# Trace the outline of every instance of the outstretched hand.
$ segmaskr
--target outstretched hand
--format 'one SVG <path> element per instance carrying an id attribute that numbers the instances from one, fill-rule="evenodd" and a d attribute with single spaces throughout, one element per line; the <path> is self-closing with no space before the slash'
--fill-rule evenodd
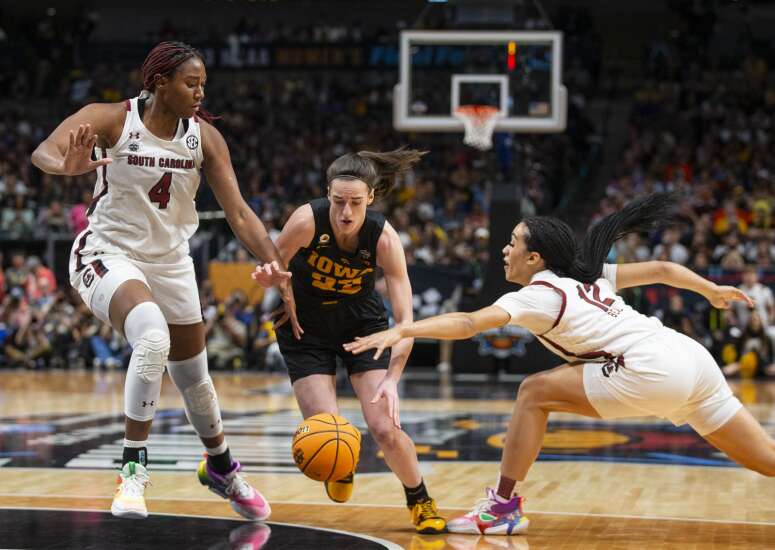
<path id="1" fill-rule="evenodd" d="M 106 158 L 95 161 L 91 158 L 93 148 L 96 144 L 98 138 L 97 134 L 93 133 L 90 124 L 80 125 L 77 132 L 69 131 L 69 143 L 62 162 L 62 175 L 75 176 L 90 172 L 104 165 L 112 163 L 112 159 Z"/>
<path id="2" fill-rule="evenodd" d="M 389 329 L 371 334 L 364 337 L 356 337 L 356 341 L 347 343 L 343 345 L 344 349 L 356 355 L 361 353 L 369 349 L 374 348 L 377 350 L 373 356 L 375 360 L 379 358 L 385 349 L 393 346 L 403 338 L 398 327 L 394 327 Z"/>
<path id="3" fill-rule="evenodd" d="M 281 270 L 277 261 L 274 261 L 260 265 L 257 265 L 251 277 L 263 287 L 268 288 L 273 286 L 277 287 L 283 301 L 283 305 L 273 312 L 272 316 L 277 319 L 274 323 L 276 327 L 280 327 L 290 320 L 293 333 L 295 338 L 299 340 L 304 332 L 300 325 L 297 316 L 294 294 L 290 280 L 292 276 L 292 272 Z"/>
<path id="4" fill-rule="evenodd" d="M 277 261 L 267 262 L 256 266 L 254 271 L 250 276 L 263 287 L 268 288 L 274 286 L 278 286 L 284 282 L 286 282 L 292 277 L 292 273 L 281 269 Z"/>
<path id="5" fill-rule="evenodd" d="M 747 295 L 739 289 L 731 286 L 716 286 L 711 295 L 707 297 L 709 301 L 715 308 L 722 309 L 727 309 L 731 307 L 731 303 L 737 301 L 744 302 L 750 307 L 754 307 L 754 301 Z"/>

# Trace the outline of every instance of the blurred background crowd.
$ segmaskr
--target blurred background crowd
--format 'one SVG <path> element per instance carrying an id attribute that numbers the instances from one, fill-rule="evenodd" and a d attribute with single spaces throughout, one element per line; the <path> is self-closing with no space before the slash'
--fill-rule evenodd
<path id="1" fill-rule="evenodd" d="M 207 109 L 221 117 L 216 123 L 228 143 L 243 195 L 271 232 L 277 232 L 297 205 L 324 194 L 324 169 L 335 157 L 352 150 L 387 150 L 406 144 L 431 151 L 412 174 L 402 178 L 391 196 L 379 205 L 400 235 L 410 267 L 437 268 L 460 278 L 460 308 L 473 307 L 484 282 L 491 238 L 500 243 L 506 236 L 490 234 L 490 202 L 494 185 L 513 181 L 520 198 L 521 214 L 555 214 L 568 220 L 580 231 L 637 195 L 667 189 L 681 190 L 687 198 L 675 225 L 651 236 L 630 235 L 611 251 L 611 262 L 671 260 L 726 284 L 741 285 L 756 301 L 756 307 L 717 312 L 697 295 L 659 287 L 627 291 L 630 304 L 705 343 L 729 375 L 774 376 L 775 305 L 771 288 L 775 282 L 775 108 L 775 78 L 767 73 L 774 60 L 772 45 L 758 40 L 749 25 L 730 26 L 726 12 L 709 3 L 668 2 L 669 25 L 643 39 L 637 62 L 603 71 L 603 52 L 618 48 L 616 36 L 602 38 L 593 14 L 583 7 L 561 6 L 548 15 L 525 13 L 523 28 L 564 30 L 564 81 L 570 92 L 568 131 L 557 135 L 497 134 L 493 151 L 483 154 L 461 145 L 461 135 L 399 134 L 392 127 L 392 91 L 397 69 L 366 67 L 334 70 L 255 69 L 252 44 L 395 44 L 406 22 L 387 17 L 294 25 L 240 17 L 220 33 L 170 19 L 114 43 L 102 28 L 110 8 L 81 9 L 63 14 L 48 10 L 0 20 L 0 82 L 5 93 L 0 108 L 0 366 L 113 368 L 124 366 L 129 356 L 122 337 L 95 319 L 69 287 L 66 268 L 70 242 L 85 226 L 95 176 L 50 177 L 31 166 L 29 154 L 63 117 L 94 101 L 121 101 L 140 92 L 138 68 L 147 50 L 162 39 L 188 40 L 201 49 L 208 61 Z M 197 200 L 203 223 L 191 246 L 197 264 L 209 352 L 213 368 L 282 369 L 269 313 L 277 302 L 270 294 L 257 302 L 240 289 L 218 299 L 206 265 L 210 262 L 251 262 L 247 253 L 233 238 L 205 181 Z M 425 29 L 446 27 L 444 12 L 423 11 Z M 95 48 L 119 53 L 95 58 Z"/>

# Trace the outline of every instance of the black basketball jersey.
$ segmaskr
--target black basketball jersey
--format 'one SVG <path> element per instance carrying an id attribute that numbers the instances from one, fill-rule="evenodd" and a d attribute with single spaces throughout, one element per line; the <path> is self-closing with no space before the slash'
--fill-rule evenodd
<path id="1" fill-rule="evenodd" d="M 329 217 L 330 201 L 326 198 L 310 201 L 315 221 L 315 233 L 309 247 L 301 248 L 291 260 L 289 268 L 293 274 L 292 281 L 297 308 L 301 312 L 310 308 L 317 308 L 351 302 L 353 298 L 374 298 L 377 294 L 374 288 L 377 259 L 377 242 L 381 235 L 385 221 L 385 217 L 374 211 L 367 210 L 365 221 L 359 232 L 358 248 L 352 253 L 338 249 Z"/>

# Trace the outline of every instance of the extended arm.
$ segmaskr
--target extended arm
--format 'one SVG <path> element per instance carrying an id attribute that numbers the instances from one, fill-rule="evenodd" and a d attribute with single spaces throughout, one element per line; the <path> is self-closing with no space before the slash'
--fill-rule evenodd
<path id="1" fill-rule="evenodd" d="M 294 333 L 298 339 L 302 331 L 296 318 L 295 303 L 290 282 L 291 274 L 285 270 L 286 264 L 269 236 L 263 223 L 249 207 L 242 197 L 232 165 L 227 144 L 219 131 L 207 122 L 200 121 L 203 139 L 204 172 L 219 204 L 225 212 L 226 219 L 235 235 L 258 260 L 274 266 L 271 275 L 273 283 L 277 285 L 286 306 L 285 313 L 290 319 Z M 277 324 L 282 324 L 287 318 L 283 317 Z"/>
<path id="2" fill-rule="evenodd" d="M 618 264 L 616 272 L 616 282 L 617 290 L 632 287 L 653 284 L 665 284 L 677 288 L 687 289 L 702 295 L 716 308 L 724 309 L 729 308 L 732 301 L 743 301 L 753 308 L 753 302 L 745 293 L 734 287 L 717 285 L 682 266 L 673 262 L 651 261 L 627 264 Z"/>
<path id="3" fill-rule="evenodd" d="M 396 325 L 410 324 L 413 319 L 413 306 L 411 285 L 409 280 L 404 252 L 400 239 L 390 224 L 386 223 L 377 245 L 377 252 L 378 264 L 383 270 L 386 283 Z M 387 375 L 397 382 L 401 375 L 413 346 L 413 338 L 404 338 L 392 346 L 391 358 Z"/>
<path id="4" fill-rule="evenodd" d="M 227 144 L 219 131 L 207 122 L 201 121 L 203 138 L 204 161 L 203 166 L 206 178 L 225 214 L 228 223 L 236 236 L 256 258 L 263 262 L 271 262 L 276 261 L 281 268 L 285 269 L 285 264 L 282 260 L 278 251 L 268 234 L 264 225 L 243 199 L 238 186 L 236 175 L 233 169 Z"/>
<path id="5" fill-rule="evenodd" d="M 91 155 L 94 146 L 109 147 L 120 137 L 126 110 L 123 104 L 89 104 L 65 120 L 32 152 L 31 161 L 37 168 L 49 174 L 74 176 L 89 172 L 103 165 L 111 163 L 112 159 L 102 159 L 92 162 Z"/>
<path id="6" fill-rule="evenodd" d="M 376 348 L 375 357 L 379 357 L 385 348 L 394 345 L 399 339 L 420 337 L 451 340 L 467 339 L 481 332 L 506 325 L 510 319 L 510 315 L 505 310 L 498 306 L 492 305 L 470 313 L 460 312 L 455 312 L 427 318 L 423 320 L 396 326 L 386 331 L 379 332 L 344 345 L 345 349 L 356 354 L 371 348 Z"/>

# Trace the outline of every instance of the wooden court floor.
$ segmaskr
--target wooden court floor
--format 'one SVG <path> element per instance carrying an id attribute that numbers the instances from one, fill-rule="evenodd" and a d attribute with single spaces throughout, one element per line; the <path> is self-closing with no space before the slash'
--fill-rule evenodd
<path id="1" fill-rule="evenodd" d="M 247 476 L 273 504 L 272 522 L 320 527 L 375 537 L 400 548 L 420 549 L 669 548 L 775 548 L 775 481 L 732 465 L 688 430 L 650 419 L 604 423 L 570 415 L 552 416 L 541 459 L 535 464 L 524 489 L 531 526 L 527 537 L 480 537 L 464 535 L 420 536 L 412 532 L 399 481 L 388 471 L 377 448 L 365 438 L 354 497 L 346 505 L 329 502 L 321 485 L 297 473 L 290 456 L 290 435 L 300 417 L 283 376 L 245 373 L 213 375 L 224 412 L 224 423 L 234 455 L 243 462 Z M 5 509 L 109 510 L 122 434 L 123 372 L 48 372 L 0 371 L 0 527 Z M 517 385 L 457 384 L 408 380 L 403 387 L 402 422 L 416 443 L 426 484 L 447 516 L 465 512 L 497 478 L 500 444 Z M 198 485 L 194 472 L 201 450 L 182 413 L 182 403 L 167 379 L 149 450 L 152 482 L 146 494 L 151 513 L 236 518 L 227 504 Z M 736 392 L 770 433 L 775 433 L 775 383 L 734 384 Z M 358 402 L 345 392 L 340 402 L 342 413 L 358 425 Z"/>

